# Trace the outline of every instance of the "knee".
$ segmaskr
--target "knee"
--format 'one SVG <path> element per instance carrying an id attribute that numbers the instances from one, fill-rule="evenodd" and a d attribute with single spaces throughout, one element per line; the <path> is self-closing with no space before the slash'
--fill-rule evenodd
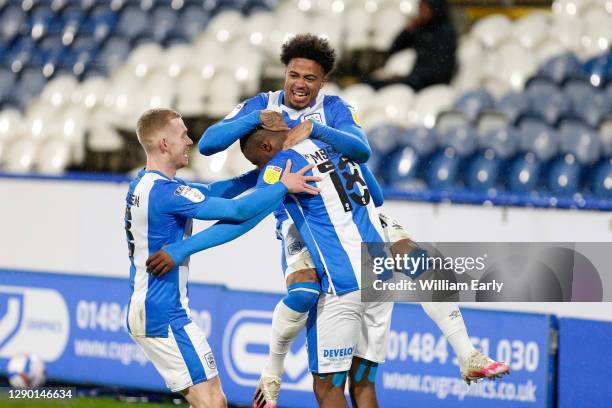
<path id="1" fill-rule="evenodd" d="M 304 313 L 311 309 L 317 302 L 320 292 L 320 287 L 318 283 L 306 282 L 297 282 L 299 283 L 294 283 L 288 286 L 288 294 L 283 300 L 286 306 L 297 312 Z"/>

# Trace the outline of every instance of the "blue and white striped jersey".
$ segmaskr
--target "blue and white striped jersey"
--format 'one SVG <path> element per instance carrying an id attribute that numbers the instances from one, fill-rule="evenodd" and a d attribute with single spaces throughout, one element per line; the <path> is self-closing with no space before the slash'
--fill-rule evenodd
<path id="1" fill-rule="evenodd" d="M 262 92 L 238 105 L 235 109 L 226 116 L 223 122 L 229 122 L 240 118 L 252 112 L 262 110 L 270 110 L 282 113 L 285 122 L 289 128 L 293 128 L 305 120 L 315 120 L 325 125 L 338 129 L 345 123 L 354 124 L 361 126 L 360 122 L 355 110 L 346 102 L 337 96 L 326 95 L 319 93 L 312 105 L 300 110 L 293 109 L 283 104 L 284 91 L 279 90 L 272 92 Z M 287 214 L 281 207 L 273 213 L 279 222 L 287 218 Z"/>
<path id="2" fill-rule="evenodd" d="M 317 139 L 307 139 L 291 149 L 278 152 L 270 162 L 262 168 L 258 182 L 258 187 L 278 182 L 287 161 L 291 159 L 293 169 L 299 169 L 309 164 L 316 165 L 308 174 L 323 177 L 320 182 L 315 183 L 320 190 L 319 195 L 313 196 L 306 194 L 287 195 L 283 204 L 298 229 L 315 263 L 323 291 L 340 295 L 359 289 L 362 259 L 361 254 L 362 243 L 380 243 L 384 242 L 382 229 L 374 203 L 358 165 L 338 153 L 329 145 Z"/>
<path id="3" fill-rule="evenodd" d="M 167 337 L 169 328 L 178 329 L 191 321 L 187 293 L 188 269 L 189 258 L 168 273 L 160 277 L 155 277 L 147 272 L 145 263 L 148 257 L 166 245 L 180 241 L 192 234 L 192 219 L 200 205 L 208 199 L 202 192 L 189 186 L 181 179 L 169 179 L 160 172 L 142 170 L 130 184 L 126 199 L 125 225 L 131 265 L 130 272 L 130 283 L 131 293 L 127 317 L 128 329 L 133 336 Z"/>

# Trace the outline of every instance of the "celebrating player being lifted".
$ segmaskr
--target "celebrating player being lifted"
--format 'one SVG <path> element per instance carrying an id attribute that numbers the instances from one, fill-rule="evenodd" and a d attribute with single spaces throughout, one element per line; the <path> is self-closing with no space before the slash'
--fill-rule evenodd
<path id="1" fill-rule="evenodd" d="M 175 177 L 177 170 L 187 165 L 189 147 L 193 144 L 180 115 L 170 109 L 155 109 L 145 112 L 138 121 L 137 136 L 147 155 L 147 165 L 130 184 L 126 199 L 125 227 L 130 261 L 130 284 L 131 292 L 127 316 L 127 331 L 155 366 L 173 392 L 182 392 L 192 407 L 224 407 L 226 403 L 212 352 L 204 334 L 191 320 L 187 296 L 188 261 L 187 254 L 226 242 L 239 236 L 253 227 L 281 203 L 286 192 L 316 194 L 316 190 L 306 182 L 319 180 L 302 174 L 311 168 L 306 167 L 296 173 L 290 173 L 291 163 L 287 164 L 281 183 L 234 200 L 230 200 L 255 184 L 258 172 L 254 171 L 237 178 L 207 185 L 188 183 Z M 183 240 L 191 235 L 193 218 L 224 220 L 191 238 Z M 163 247 L 164 251 L 148 260 L 149 255 Z M 178 241 L 182 244 L 180 249 L 175 246 Z M 153 274 L 146 273 L 148 268 Z"/>
<path id="2" fill-rule="evenodd" d="M 297 36 L 283 45 L 280 59 L 286 67 L 284 89 L 273 92 L 261 93 L 237 106 L 225 119 L 207 129 L 199 143 L 199 149 L 202 154 L 209 155 L 223 150 L 259 126 L 269 130 L 282 130 L 291 127 L 283 147 L 287 148 L 306 138 L 317 139 L 326 142 L 348 158 L 358 163 L 366 162 L 370 152 L 366 137 L 361 128 L 357 114 L 354 109 L 339 97 L 324 95 L 320 91 L 334 65 L 335 53 L 326 41 L 313 35 L 306 34 Z M 269 407 L 275 405 L 279 390 L 284 358 L 293 339 L 305 324 L 307 312 L 317 301 L 314 265 L 306 247 L 296 251 L 302 241 L 291 221 L 281 219 L 277 225 L 277 233 L 283 244 L 282 265 L 288 288 L 288 294 L 276 307 L 273 316 L 273 327 L 269 359 L 259 383 Z M 460 361 L 462 377 L 468 381 L 486 377 L 491 378 L 509 370 L 509 366 L 494 361 L 475 350 L 469 339 L 462 316 L 456 304 L 448 303 L 422 303 L 424 310 L 435 322 L 447 338 Z M 400 252 L 402 248 L 407 248 L 408 236 L 403 228 L 389 217 L 381 214 L 388 241 L 395 242 L 394 249 Z M 365 178 L 370 193 L 379 189 L 373 178 Z M 364 176 L 369 173 L 365 164 L 360 164 Z"/>

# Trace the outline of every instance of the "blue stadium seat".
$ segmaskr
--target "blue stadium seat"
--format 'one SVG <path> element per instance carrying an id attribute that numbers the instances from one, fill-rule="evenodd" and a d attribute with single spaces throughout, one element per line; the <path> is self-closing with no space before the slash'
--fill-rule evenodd
<path id="1" fill-rule="evenodd" d="M 138 7 L 130 6 L 123 9 L 120 14 L 116 28 L 117 34 L 126 37 L 131 40 L 137 37 L 147 33 L 150 31 L 149 15 Z"/>
<path id="2" fill-rule="evenodd" d="M 548 161 L 558 154 L 560 141 L 558 133 L 552 128 L 542 121 L 536 118 L 524 118 L 519 124 L 519 149 L 525 152 L 530 152 L 534 154 L 540 162 L 544 162 Z"/>
<path id="3" fill-rule="evenodd" d="M 83 23 L 86 19 L 86 12 L 78 5 L 69 5 L 60 11 L 58 18 L 59 22 L 60 20 L 61 25 L 64 30 L 69 27 L 77 30 Z"/>
<path id="4" fill-rule="evenodd" d="M 448 147 L 434 155 L 429 164 L 425 178 L 428 185 L 431 189 L 440 191 L 441 190 L 447 191 L 455 188 L 459 180 L 461 162 L 461 158 L 456 153 L 454 149 Z"/>
<path id="5" fill-rule="evenodd" d="M 510 165 L 505 182 L 509 191 L 510 191 L 516 194 L 529 194 L 534 192 L 539 182 L 542 167 L 541 163 L 533 153 L 530 152 L 522 154 L 515 158 Z"/>
<path id="6" fill-rule="evenodd" d="M 16 77 L 14 73 L 8 68 L 0 68 L 0 101 L 5 99 L 14 92 L 14 88 L 16 83 Z"/>
<path id="7" fill-rule="evenodd" d="M 62 38 L 59 36 L 54 36 L 48 35 L 43 38 L 38 45 L 38 49 L 41 54 L 42 58 L 42 65 L 49 65 L 53 67 L 53 70 L 59 64 L 65 53 L 67 51 L 62 42 Z"/>
<path id="8" fill-rule="evenodd" d="M 387 155 L 396 148 L 404 131 L 402 128 L 390 125 L 381 125 L 383 126 L 378 126 L 368 131 L 368 139 L 372 150 L 379 154 L 384 156 Z"/>
<path id="9" fill-rule="evenodd" d="M 89 32 L 93 33 L 96 40 L 101 42 L 105 40 L 112 32 L 117 23 L 118 17 L 116 13 L 109 9 L 105 8 L 97 8 L 92 11 L 89 17 L 86 24 L 91 27 Z"/>
<path id="10" fill-rule="evenodd" d="M 580 164 L 590 166 L 600 159 L 602 149 L 600 137 L 595 131 L 579 122 L 572 120 L 565 120 L 560 125 L 559 131 L 560 141 L 560 153 L 573 155 Z"/>
<path id="11" fill-rule="evenodd" d="M 113 68 L 125 62 L 126 59 L 131 49 L 129 42 L 123 38 L 118 36 L 108 37 L 99 53 L 96 56 L 95 60 L 98 67 L 108 72 Z"/>
<path id="12" fill-rule="evenodd" d="M 26 106 L 28 101 L 33 97 L 39 95 L 47 82 L 47 78 L 43 74 L 41 67 L 28 67 L 23 70 L 20 75 L 19 81 L 15 89 L 15 96 L 21 106 Z"/>
<path id="13" fill-rule="evenodd" d="M 580 181 L 583 170 L 582 166 L 578 163 L 573 155 L 569 154 L 554 161 L 550 166 L 548 173 L 548 179 L 547 186 L 551 193 L 557 196 L 570 196 L 576 193 L 580 190 Z"/>
<path id="14" fill-rule="evenodd" d="M 606 86 L 612 79 L 612 51 L 607 53 L 593 58 L 584 63 L 581 68 L 581 73 L 593 86 L 600 87 Z"/>
<path id="15" fill-rule="evenodd" d="M 601 198 L 608 199 L 612 199 L 612 158 L 608 158 L 608 159 L 602 162 L 596 169 L 594 173 L 590 187 L 595 195 Z"/>
<path id="16" fill-rule="evenodd" d="M 503 160 L 509 159 L 515 155 L 519 147 L 519 133 L 517 129 L 510 127 L 494 129 L 478 135 L 478 145 L 481 150 L 485 150 L 489 149 L 493 151 L 497 157 Z"/>
<path id="17" fill-rule="evenodd" d="M 247 0 L 247 2 L 243 9 L 244 12 L 249 15 L 261 11 L 267 11 L 273 9 L 275 9 L 278 4 L 278 0 Z"/>
<path id="18" fill-rule="evenodd" d="M 422 164 L 421 159 L 417 151 L 411 146 L 406 146 L 396 151 L 387 159 L 389 160 L 385 164 L 386 169 L 379 168 L 378 171 L 387 177 L 383 177 L 389 184 L 394 185 L 408 180 L 417 178 L 420 167 Z"/>
<path id="19" fill-rule="evenodd" d="M 482 89 L 471 91 L 465 93 L 459 97 L 455 104 L 455 108 L 463 111 L 469 120 L 474 123 L 483 110 L 493 108 L 495 104 L 495 101 L 492 95 L 486 90 Z"/>
<path id="20" fill-rule="evenodd" d="M 496 104 L 496 110 L 500 112 L 505 115 L 508 119 L 510 123 L 514 123 L 523 113 L 528 111 L 530 107 L 529 98 L 525 93 L 521 92 L 509 92 L 502 97 Z"/>
<path id="21" fill-rule="evenodd" d="M 437 133 L 434 129 L 420 128 L 412 128 L 402 132 L 401 129 L 389 126 L 387 130 L 394 129 L 386 135 L 387 140 L 383 151 L 389 149 L 392 139 L 397 140 L 397 148 L 386 155 L 379 154 L 377 148 L 373 144 L 373 150 L 377 152 L 377 155 L 384 158 L 384 162 L 380 164 L 378 169 L 379 173 L 383 179 L 393 185 L 403 184 L 406 180 L 411 180 L 424 175 L 429 160 L 436 148 Z M 370 142 L 375 139 L 370 135 Z"/>
<path id="22" fill-rule="evenodd" d="M 191 41 L 201 32 L 205 29 L 210 18 L 210 14 L 204 10 L 201 4 L 197 5 L 192 5 L 184 7 L 180 14 L 176 29 L 179 32 Z"/>
<path id="23" fill-rule="evenodd" d="M 439 136 L 438 133 L 435 129 L 430 129 L 423 127 L 416 128 L 411 128 L 400 134 L 397 140 L 399 147 L 410 146 L 416 150 L 420 156 L 427 156 L 432 154 L 436 148 Z"/>
<path id="24" fill-rule="evenodd" d="M 16 39 L 11 48 L 2 58 L 3 64 L 7 66 L 11 66 L 15 72 L 17 72 L 27 65 L 31 64 L 42 65 L 42 57 L 38 50 L 35 42 L 27 34 Z"/>
<path id="25" fill-rule="evenodd" d="M 151 14 L 152 34 L 155 41 L 160 43 L 164 41 L 168 35 L 175 27 L 177 23 L 179 15 L 177 11 L 164 7 L 156 7 Z"/>
<path id="26" fill-rule="evenodd" d="M 72 74 L 79 76 L 85 72 L 93 61 L 98 50 L 98 43 L 93 35 L 80 34 L 80 35 L 76 37 L 69 50 L 67 51 L 62 60 L 62 67 L 72 72 Z"/>
<path id="27" fill-rule="evenodd" d="M 18 35 L 20 31 L 27 27 L 27 15 L 19 6 L 11 5 L 4 9 L 0 18 L 0 39 L 3 44 L 8 44 Z"/>
<path id="28" fill-rule="evenodd" d="M 544 78 L 552 81 L 558 84 L 563 84 L 566 80 L 579 77 L 581 65 L 577 57 L 574 54 L 568 53 L 554 57 L 549 60 L 540 68 L 535 76 L 537 78 Z"/>
<path id="29" fill-rule="evenodd" d="M 61 30 L 61 23 L 55 19 L 55 15 L 48 5 L 41 5 L 31 9 L 29 21 L 30 33 L 33 39 L 38 40 L 49 33 L 59 33 Z"/>
<path id="30" fill-rule="evenodd" d="M 450 129 L 448 132 L 439 134 L 437 142 L 438 146 L 442 149 L 451 148 L 459 157 L 464 158 L 472 154 L 476 150 L 477 144 L 477 134 L 476 129 L 470 126 L 460 127 Z"/>
<path id="31" fill-rule="evenodd" d="M 555 84 L 547 81 L 539 80 L 530 83 L 525 91 L 529 98 L 530 107 L 529 112 L 536 114 L 545 119 L 548 124 L 554 126 L 562 116 L 571 113 L 571 101 L 567 99 Z"/>
<path id="32" fill-rule="evenodd" d="M 502 162 L 492 149 L 488 149 L 470 160 L 465 173 L 465 182 L 467 187 L 472 191 L 482 192 L 487 191 L 496 186 L 498 180 Z"/>

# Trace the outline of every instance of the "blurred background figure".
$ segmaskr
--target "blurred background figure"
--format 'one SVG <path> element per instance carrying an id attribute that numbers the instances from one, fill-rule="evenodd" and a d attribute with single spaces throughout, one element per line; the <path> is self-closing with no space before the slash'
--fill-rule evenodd
<path id="1" fill-rule="evenodd" d="M 384 74 L 376 73 L 372 76 L 371 83 L 377 89 L 390 84 L 403 83 L 418 91 L 428 86 L 436 84 L 449 84 L 453 77 L 456 70 L 456 61 L 457 35 L 449 16 L 449 10 L 446 0 L 420 0 L 418 7 L 418 14 L 410 20 L 404 29 L 397 35 L 388 51 L 388 58 L 399 52 L 411 47 L 416 53 L 416 59 L 412 71 L 405 77 L 395 75 L 390 77 Z"/>

